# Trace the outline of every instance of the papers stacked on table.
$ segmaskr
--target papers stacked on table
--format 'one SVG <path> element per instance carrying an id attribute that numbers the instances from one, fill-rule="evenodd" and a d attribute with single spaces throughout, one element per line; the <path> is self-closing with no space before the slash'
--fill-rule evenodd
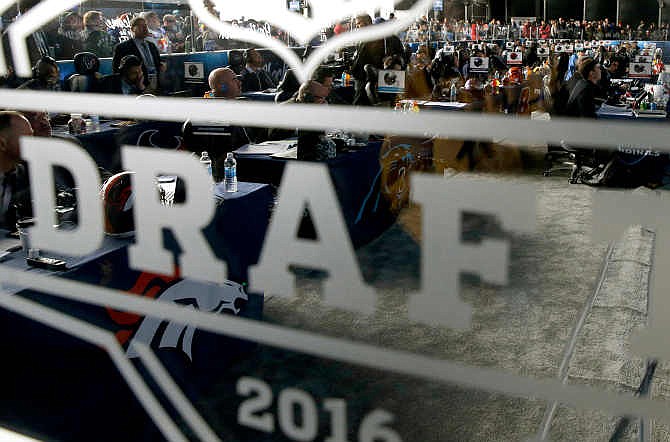
<path id="1" fill-rule="evenodd" d="M 429 108 L 436 108 L 456 110 L 461 110 L 465 108 L 469 103 L 453 102 L 447 102 L 431 101 L 423 104 L 424 107 Z"/>
<path id="2" fill-rule="evenodd" d="M 631 109 L 627 107 L 623 106 L 614 106 L 606 104 L 603 104 L 598 111 L 598 115 L 609 116 L 633 117 L 633 113 Z"/>
<path id="3" fill-rule="evenodd" d="M 289 140 L 269 141 L 257 144 L 248 144 L 241 147 L 233 152 L 237 155 L 269 155 L 285 153 L 291 149 L 296 149 L 297 145 L 297 139 L 287 139 Z"/>

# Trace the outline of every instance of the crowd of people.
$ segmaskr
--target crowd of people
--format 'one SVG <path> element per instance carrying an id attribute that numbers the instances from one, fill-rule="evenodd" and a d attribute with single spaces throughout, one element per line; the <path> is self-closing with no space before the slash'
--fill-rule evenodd
<path id="1" fill-rule="evenodd" d="M 299 84 L 290 69 L 279 84 L 266 70 L 263 54 L 253 46 L 244 51 L 241 65 L 220 66 L 209 72 L 207 83 L 209 87 L 202 98 L 236 100 L 245 92 L 274 91 L 277 102 L 290 103 L 377 105 L 393 107 L 406 100 L 450 100 L 465 103 L 470 111 L 509 113 L 527 115 L 537 112 L 558 116 L 595 118 L 597 103 L 606 101 L 616 94 L 612 79 L 624 78 L 639 49 L 637 45 L 625 43 L 615 47 L 597 46 L 562 54 L 553 46 L 546 46 L 547 53 L 541 54 L 537 41 L 524 45 L 524 39 L 570 38 L 587 32 L 585 39 L 601 37 L 589 34 L 594 25 L 561 20 L 535 24 L 525 23 L 518 27 L 521 38 L 508 40 L 507 46 L 491 42 L 481 45 L 452 38 L 453 22 L 442 22 L 449 43 L 437 50 L 427 42 L 420 44 L 413 54 L 402 41 L 416 28 L 420 33 L 434 28 L 436 21 L 419 20 L 406 34 L 358 44 L 353 58 L 337 60 L 354 80 L 353 99 L 349 102 L 336 93 L 334 85 L 342 72 L 328 65 L 322 66 L 309 81 Z M 161 54 L 174 50 L 187 50 L 191 35 L 183 29 L 184 21 L 175 13 L 160 17 L 152 11 L 121 19 L 128 22 L 129 32 L 122 39 L 105 29 L 106 18 L 98 11 L 89 11 L 82 17 L 75 13 L 66 14 L 55 40 L 46 39 L 43 31 L 35 32 L 27 41 L 34 63 L 34 76 L 29 80 L 10 75 L 2 80 L 4 86 L 36 90 L 66 90 L 142 96 L 162 94 L 161 75 L 167 68 Z M 296 131 L 299 138 L 299 159 L 322 160 L 332 156 L 333 148 L 321 133 Z M 284 130 L 249 128 L 231 128 L 231 139 L 225 150 L 232 150 L 244 144 L 295 135 Z M 378 94 L 377 89 L 377 74 L 380 69 L 404 70 L 407 78 L 405 92 L 401 94 Z M 43 51 L 46 42 L 58 41 L 58 53 L 74 59 L 77 74 L 61 82 L 58 62 Z M 338 34 L 354 27 L 361 28 L 381 23 L 383 19 L 364 14 L 333 26 L 332 34 Z M 0 115 L 6 129 L 0 128 L 0 144 L 4 133 L 23 126 L 23 117 L 14 113 Z M 595 25 L 596 32 L 602 32 L 604 38 L 616 36 L 623 30 L 605 20 Z M 44 118 L 26 114 L 25 118 L 34 133 L 44 133 Z M 98 71 L 101 57 L 111 57 L 113 74 L 102 76 Z M 508 65 L 507 53 L 518 51 L 523 52 L 522 65 Z M 663 72 L 662 53 L 656 50 L 654 63 L 657 73 Z M 490 61 L 486 70 L 477 69 L 476 60 L 486 57 Z M 471 40 L 482 40 L 478 29 L 470 25 Z M 224 152 L 214 158 L 215 169 Z M 3 141 L 14 147 L 14 139 Z M 492 22 L 487 32 L 499 25 Z M 643 26 L 638 32 L 648 35 Z"/>
<path id="2" fill-rule="evenodd" d="M 557 19 L 547 20 L 522 21 L 512 20 L 508 24 L 495 19 L 489 21 L 475 20 L 468 20 L 449 18 L 440 19 L 424 16 L 411 25 L 401 38 L 406 42 L 416 42 L 476 40 L 511 39 L 525 38 L 546 39 L 618 40 L 667 41 L 669 37 L 668 32 L 669 28 L 668 23 L 662 23 L 660 27 L 655 23 L 646 23 L 642 21 L 636 23 L 616 23 L 606 18 L 601 20 Z"/>

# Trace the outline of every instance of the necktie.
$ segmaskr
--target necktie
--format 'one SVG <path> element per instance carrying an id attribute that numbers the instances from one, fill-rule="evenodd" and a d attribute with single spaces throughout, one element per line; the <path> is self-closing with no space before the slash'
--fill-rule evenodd
<path id="1" fill-rule="evenodd" d="M 141 44 L 142 51 L 143 53 L 143 57 L 145 60 L 145 64 L 149 65 L 151 60 L 151 56 L 149 50 L 145 41 L 144 40 Z"/>
<path id="2" fill-rule="evenodd" d="M 0 176 L 0 213 L 2 220 L 3 225 L 8 221 L 10 217 L 8 213 L 10 209 L 12 194 L 12 188 L 11 190 L 12 181 L 11 177 L 7 174 Z"/>

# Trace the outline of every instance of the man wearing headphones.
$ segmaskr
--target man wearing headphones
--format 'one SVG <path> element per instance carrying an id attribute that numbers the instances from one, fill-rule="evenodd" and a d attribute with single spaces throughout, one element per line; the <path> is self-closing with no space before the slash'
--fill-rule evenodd
<path id="1" fill-rule="evenodd" d="M 102 93 L 110 93 L 126 95 L 138 95 L 143 94 L 146 88 L 144 83 L 143 64 L 141 60 L 136 55 L 127 55 L 121 59 L 118 74 L 113 74 L 103 77 L 100 87 Z"/>
<path id="2" fill-rule="evenodd" d="M 242 74 L 242 92 L 250 92 L 263 91 L 272 88 L 276 88 L 276 84 L 272 79 L 269 74 L 264 68 L 264 58 L 254 47 L 246 50 L 244 55 L 246 66 Z"/>
<path id="3" fill-rule="evenodd" d="M 211 71 L 208 80 L 210 88 L 210 91 L 206 92 L 204 98 L 221 98 L 234 99 L 239 97 L 241 93 L 241 77 L 236 74 L 232 69 L 225 67 L 227 68 L 218 68 Z"/>
<path id="4" fill-rule="evenodd" d="M 233 100 L 240 99 L 241 89 L 241 83 L 240 76 L 228 67 L 213 69 L 208 78 L 211 90 L 205 93 L 204 98 L 211 99 L 222 99 Z M 213 157 L 216 170 L 223 170 L 220 163 L 225 159 L 224 153 L 238 148 L 248 143 L 264 141 L 267 137 L 267 130 L 262 128 L 247 128 L 239 126 L 229 126 L 229 130 L 230 136 L 229 143 L 222 152 L 213 152 L 209 152 Z"/>
<path id="5" fill-rule="evenodd" d="M 58 65 L 54 59 L 48 56 L 43 56 L 36 64 L 33 68 L 33 78 L 20 85 L 17 89 L 45 90 L 54 91 L 60 90 L 60 74 Z"/>

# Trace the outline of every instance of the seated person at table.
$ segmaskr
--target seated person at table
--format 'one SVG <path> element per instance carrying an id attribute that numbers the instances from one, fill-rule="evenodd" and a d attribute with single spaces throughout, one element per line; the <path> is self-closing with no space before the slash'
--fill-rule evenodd
<path id="1" fill-rule="evenodd" d="M 52 137 L 52 128 L 49 116 L 46 112 L 41 111 L 39 112 L 22 112 L 30 124 L 33 131 L 33 136 L 46 137 Z"/>
<path id="2" fill-rule="evenodd" d="M 616 78 L 617 73 L 619 69 L 619 59 L 614 56 L 609 59 L 607 66 L 601 66 L 601 79 L 598 84 L 600 91 L 600 95 L 603 99 L 607 100 L 609 96 L 613 94 L 614 90 L 611 79 Z"/>
<path id="3" fill-rule="evenodd" d="M 242 73 L 242 92 L 249 92 L 262 91 L 273 88 L 276 88 L 276 84 L 269 74 L 264 68 L 264 60 L 262 55 L 255 49 L 252 48 L 245 51 L 245 56 L 246 65 L 245 69 Z"/>
<path id="4" fill-rule="evenodd" d="M 600 66 L 593 58 L 587 57 L 581 61 L 579 71 L 581 78 L 570 92 L 570 94 L 567 105 L 567 115 L 582 118 L 596 118 L 596 97 L 598 93 L 598 84 L 601 78 L 601 71 Z"/>
<path id="5" fill-rule="evenodd" d="M 433 84 L 432 99 L 437 100 L 444 100 L 450 98 L 450 90 L 452 82 L 458 89 L 464 85 L 464 81 L 457 67 L 457 63 L 454 55 L 441 51 L 433 61 L 430 68 L 430 76 Z"/>
<path id="6" fill-rule="evenodd" d="M 334 142 L 326 138 L 324 132 L 312 131 L 298 130 L 297 158 L 300 160 L 311 161 L 322 161 L 336 156 L 336 146 Z M 328 104 L 327 98 L 331 91 L 333 79 L 332 74 L 326 70 L 319 70 L 312 79 L 305 83 L 301 86 L 295 100 L 296 103 Z"/>
<path id="7" fill-rule="evenodd" d="M 19 139 L 23 136 L 33 136 L 33 131 L 28 120 L 18 112 L 8 111 L 0 111 L 0 227 L 11 231 L 15 230 L 19 212 L 23 215 L 29 216 L 31 212 L 30 205 L 30 194 L 26 169 L 21 160 Z"/>
<path id="8" fill-rule="evenodd" d="M 45 55 L 36 63 L 33 69 L 33 78 L 20 85 L 17 89 L 44 90 L 55 91 L 60 89 L 60 73 L 58 65 L 54 59 Z"/>
<path id="9" fill-rule="evenodd" d="M 215 171 L 223 169 L 222 165 L 227 152 L 237 149 L 245 144 L 261 142 L 267 140 L 267 129 L 259 128 L 247 128 L 239 126 L 228 126 L 229 138 L 225 143 L 220 145 L 216 150 L 210 148 L 208 151 L 213 160 L 213 167 Z M 204 98 L 209 99 L 216 99 L 235 100 L 240 99 L 241 89 L 241 84 L 240 77 L 233 70 L 228 67 L 214 69 L 208 77 L 210 89 L 211 90 L 205 93 Z M 197 143 L 197 141 L 188 139 L 185 135 L 184 141 L 187 149 L 198 153 L 203 150 Z"/>
<path id="10" fill-rule="evenodd" d="M 325 69 L 319 69 L 315 74 L 312 79 L 302 84 L 294 102 L 301 103 L 328 104 L 329 96 L 332 90 L 333 84 L 333 73 Z"/>
<path id="11" fill-rule="evenodd" d="M 205 93 L 204 98 L 215 98 L 234 99 L 239 98 L 241 91 L 241 76 L 237 75 L 233 70 L 227 67 L 222 68 L 217 68 L 211 71 L 209 75 L 208 80 L 210 91 Z"/>
<path id="12" fill-rule="evenodd" d="M 128 95 L 138 95 L 142 94 L 146 88 L 144 81 L 144 76 L 142 68 L 142 62 L 139 57 L 132 55 L 127 55 L 121 59 L 119 67 L 119 73 L 105 76 L 101 81 L 100 88 L 102 93 L 110 93 Z"/>
<path id="13" fill-rule="evenodd" d="M 39 137 L 52 137 L 53 135 L 51 121 L 48 114 L 44 111 L 30 112 L 25 111 L 21 113 L 28 121 L 33 131 L 33 135 Z M 67 169 L 60 167 L 54 167 L 56 186 L 59 191 L 65 190 L 71 193 L 71 189 L 75 187 L 74 179 L 71 174 Z M 79 143 L 76 139 L 66 136 L 65 138 L 71 141 Z"/>

